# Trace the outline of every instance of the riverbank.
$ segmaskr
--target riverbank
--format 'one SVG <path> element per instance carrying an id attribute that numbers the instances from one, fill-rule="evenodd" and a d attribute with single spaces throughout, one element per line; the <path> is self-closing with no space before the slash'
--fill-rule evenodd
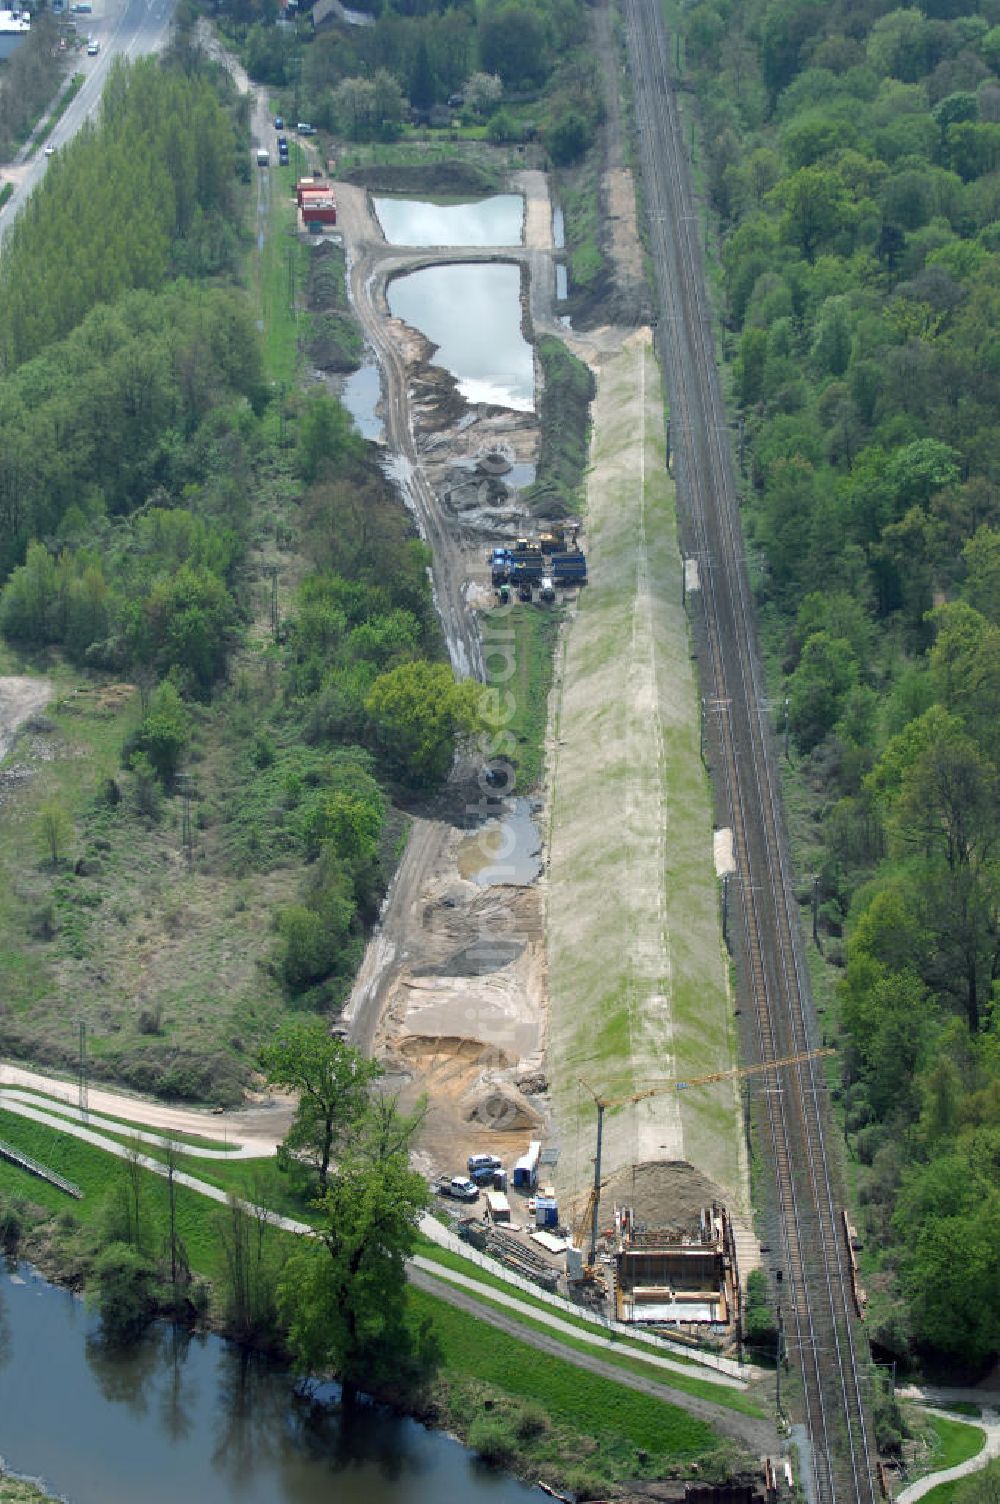
<path id="1" fill-rule="evenodd" d="M 4 1470 L 3 1463 L 0 1459 L 0 1504 L 59 1504 L 55 1497 L 43 1491 L 41 1487 L 32 1481 L 20 1478 Z"/>

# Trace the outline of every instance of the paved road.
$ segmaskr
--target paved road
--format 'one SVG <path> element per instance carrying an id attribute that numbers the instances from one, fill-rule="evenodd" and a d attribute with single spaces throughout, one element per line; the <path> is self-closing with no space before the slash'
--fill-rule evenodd
<path id="1" fill-rule="evenodd" d="M 174 10 L 174 0 L 109 0 L 106 18 L 84 17 L 79 19 L 101 44 L 101 50 L 95 58 L 82 56 L 72 65 L 72 71 L 87 74 L 83 86 L 53 130 L 49 143 L 58 149 L 68 143 L 87 120 L 95 117 L 108 71 L 114 58 L 121 56 L 134 58 L 159 50 L 167 40 Z M 0 211 L 0 247 L 10 225 L 45 172 L 48 160 L 41 151 L 42 140 L 27 143 L 9 168 L 4 169 L 2 177 L 16 184 L 14 195 Z M 37 154 L 29 161 L 26 156 L 37 143 Z"/>

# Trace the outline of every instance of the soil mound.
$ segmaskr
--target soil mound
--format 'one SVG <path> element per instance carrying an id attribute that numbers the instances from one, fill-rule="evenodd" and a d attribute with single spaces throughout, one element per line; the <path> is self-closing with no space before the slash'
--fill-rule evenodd
<path id="1" fill-rule="evenodd" d="M 374 191 L 392 193 L 485 194 L 497 191 L 496 180 L 491 174 L 471 163 L 454 160 L 423 164 L 369 164 L 349 169 L 341 174 L 342 180 L 364 186 Z"/>
<path id="2" fill-rule="evenodd" d="M 477 1122 L 496 1132 L 523 1131 L 540 1127 L 543 1119 L 516 1087 L 508 1083 L 493 1083 L 476 1086 L 463 1104 L 465 1117 L 469 1120 Z"/>
<path id="3" fill-rule="evenodd" d="M 729 1200 L 717 1184 L 686 1161 L 651 1161 L 620 1170 L 609 1177 L 602 1195 L 602 1206 L 608 1214 L 615 1203 L 633 1206 L 638 1221 L 650 1228 L 685 1228 L 696 1225 L 701 1208 L 714 1202 L 724 1204 Z"/>

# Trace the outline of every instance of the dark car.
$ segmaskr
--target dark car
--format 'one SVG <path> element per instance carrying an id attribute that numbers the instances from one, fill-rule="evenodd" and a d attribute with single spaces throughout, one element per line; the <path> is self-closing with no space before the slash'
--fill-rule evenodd
<path id="1" fill-rule="evenodd" d="M 279 152 L 286 153 L 288 150 L 288 141 L 287 137 L 282 135 L 277 138 L 277 145 Z"/>
<path id="2" fill-rule="evenodd" d="M 276 116 L 274 119 L 274 127 L 276 131 L 282 131 L 284 128 L 284 122 L 282 116 Z"/>

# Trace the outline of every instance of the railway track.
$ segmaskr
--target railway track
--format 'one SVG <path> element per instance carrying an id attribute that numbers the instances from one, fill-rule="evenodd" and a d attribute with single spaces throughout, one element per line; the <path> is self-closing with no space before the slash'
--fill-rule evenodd
<path id="1" fill-rule="evenodd" d="M 684 545 L 699 561 L 703 610 L 703 687 L 717 777 L 717 797 L 733 830 L 736 859 L 737 957 L 752 1013 L 759 1059 L 764 1062 L 814 1047 L 816 1030 L 782 821 L 780 791 L 745 564 L 733 464 L 715 356 L 711 315 L 682 131 L 668 72 L 667 38 L 658 0 L 624 0 L 623 7 L 651 247 L 661 314 L 658 337 L 669 397 Z M 872 1504 L 881 1497 L 864 1386 L 872 1373 L 866 1343 L 856 1322 L 847 1253 L 839 1216 L 835 1169 L 828 1151 L 823 1066 L 812 1060 L 788 1071 L 766 1073 L 760 1145 L 771 1163 L 780 1234 L 781 1295 L 789 1355 L 801 1380 L 793 1395 L 794 1417 L 806 1427 L 802 1461 L 808 1496 L 818 1504 Z"/>

